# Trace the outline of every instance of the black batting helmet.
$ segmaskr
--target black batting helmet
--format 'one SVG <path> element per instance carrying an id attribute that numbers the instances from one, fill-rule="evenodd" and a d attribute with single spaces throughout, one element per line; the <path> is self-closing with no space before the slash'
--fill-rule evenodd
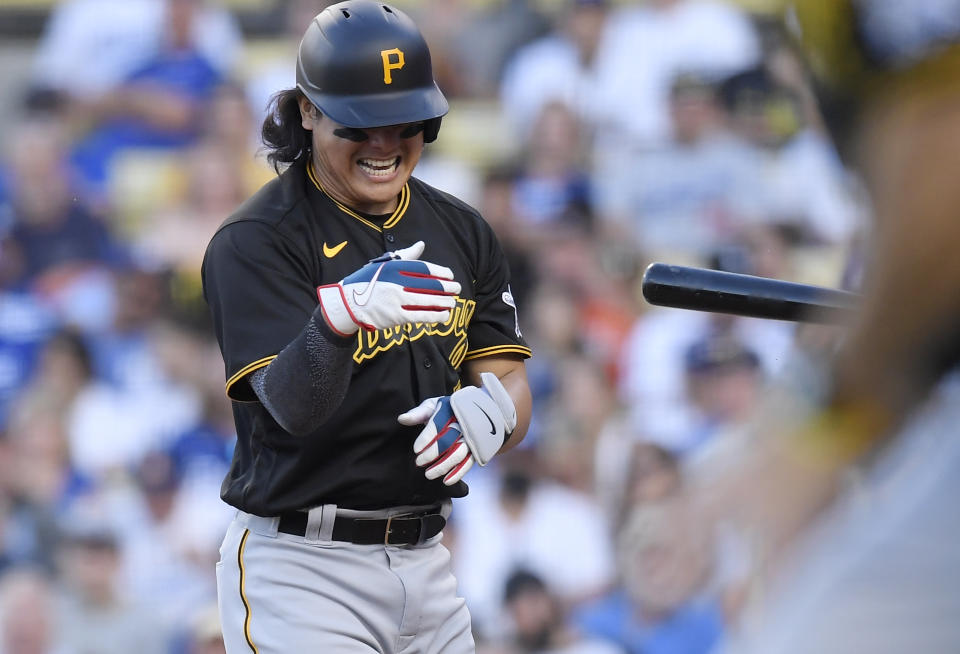
<path id="1" fill-rule="evenodd" d="M 368 0 L 348 0 L 330 6 L 315 17 L 306 31 L 300 44 L 297 62 L 297 87 L 320 111 L 341 125 L 356 128 L 367 128 L 425 121 L 424 140 L 429 143 L 436 138 L 441 118 L 449 109 L 448 102 L 434 81 L 429 49 L 419 29 L 407 15 L 390 5 Z"/>

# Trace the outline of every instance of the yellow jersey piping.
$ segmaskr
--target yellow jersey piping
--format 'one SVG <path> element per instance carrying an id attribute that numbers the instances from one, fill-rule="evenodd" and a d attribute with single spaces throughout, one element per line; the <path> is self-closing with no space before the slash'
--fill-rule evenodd
<path id="1" fill-rule="evenodd" d="M 499 346 L 493 346 L 470 351 L 463 358 L 464 361 L 469 360 L 497 355 L 498 354 L 519 354 L 526 357 L 532 357 L 532 350 L 527 347 L 516 345 L 503 345 Z"/>
<path id="2" fill-rule="evenodd" d="M 244 635 L 247 643 L 251 649 L 255 654 L 259 654 L 258 650 L 251 638 L 250 631 L 251 611 L 249 603 L 245 595 L 245 573 L 243 560 L 243 556 L 247 539 L 250 533 L 250 530 L 245 530 L 240 542 L 238 550 L 239 582 L 240 595 L 245 610 L 244 629 Z"/>
<path id="3" fill-rule="evenodd" d="M 400 198 L 397 207 L 391 215 L 384 223 L 382 227 L 364 217 L 335 199 L 327 193 L 319 181 L 313 168 L 312 162 L 310 162 L 307 167 L 308 176 L 317 189 L 325 195 L 343 212 L 358 220 L 362 223 L 378 232 L 382 232 L 384 228 L 388 229 L 393 227 L 401 220 L 410 204 L 410 195 L 409 184 L 405 183 L 400 193 Z"/>
<path id="4" fill-rule="evenodd" d="M 230 393 L 231 387 L 244 376 L 258 369 L 269 365 L 277 355 L 272 355 L 253 362 L 245 366 L 239 371 L 229 378 L 226 383 L 226 395 L 231 398 Z"/>

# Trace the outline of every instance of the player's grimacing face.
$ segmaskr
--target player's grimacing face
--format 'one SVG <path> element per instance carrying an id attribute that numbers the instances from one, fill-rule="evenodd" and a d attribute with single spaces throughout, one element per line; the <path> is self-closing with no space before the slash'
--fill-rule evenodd
<path id="1" fill-rule="evenodd" d="M 401 125 L 346 131 L 366 135 L 364 140 L 354 140 L 345 137 L 341 126 L 326 116 L 310 114 L 302 106 L 303 126 L 312 130 L 312 142 L 317 176 L 324 188 L 333 198 L 358 211 L 373 214 L 390 213 L 396 208 L 399 194 L 403 186 L 409 179 L 421 156 L 424 144 L 422 130 L 410 136 L 410 125 Z"/>

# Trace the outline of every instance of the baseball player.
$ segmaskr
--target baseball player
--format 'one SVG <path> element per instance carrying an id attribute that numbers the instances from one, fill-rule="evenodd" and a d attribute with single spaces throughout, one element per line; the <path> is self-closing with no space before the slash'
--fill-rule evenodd
<path id="1" fill-rule="evenodd" d="M 960 261 L 955 251 L 960 238 L 960 165 L 960 0 L 793 0 L 790 22 L 815 77 L 821 109 L 842 153 L 860 172 L 871 195 L 877 220 L 864 280 L 862 305 L 835 356 L 819 370 L 821 397 L 800 399 L 792 408 L 807 404 L 806 410 L 766 417 L 748 453 L 696 499 L 710 509 L 699 514 L 738 519 L 774 550 L 780 573 L 728 652 L 765 654 L 960 651 L 960 583 L 960 549 L 955 546 L 960 530 L 960 441 L 957 437 L 958 389 L 944 382 L 944 373 L 957 365 L 960 321 Z M 852 489 L 843 483 L 853 472 L 859 481 Z"/>
<path id="2" fill-rule="evenodd" d="M 216 574 L 225 647 L 230 654 L 309 652 L 473 652 L 470 617 L 450 571 L 449 553 L 439 542 L 452 499 L 467 494 L 464 474 L 522 440 L 530 419 L 530 397 L 524 362 L 531 353 L 522 336 L 503 253 L 489 225 L 468 205 L 411 177 L 426 142 L 434 141 L 449 104 L 434 82 L 428 46 L 410 18 L 389 4 L 352 0 L 328 7 L 311 22 L 301 41 L 297 63 L 297 88 L 279 93 L 262 130 L 270 161 L 283 171 L 239 208 L 220 228 L 209 244 L 203 266 L 203 285 L 224 359 L 238 436 L 234 460 L 222 487 L 222 498 L 239 510 L 223 541 Z"/>

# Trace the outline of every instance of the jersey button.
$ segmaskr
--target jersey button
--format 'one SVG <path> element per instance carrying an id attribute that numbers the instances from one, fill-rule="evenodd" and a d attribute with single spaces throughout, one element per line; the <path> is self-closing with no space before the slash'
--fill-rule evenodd
<path id="1" fill-rule="evenodd" d="M 394 243 L 395 239 L 394 235 L 390 233 L 386 233 L 388 234 L 385 234 L 385 240 L 389 243 Z"/>
<path id="2" fill-rule="evenodd" d="M 429 358 L 424 358 L 423 363 L 424 368 L 428 369 L 432 367 L 432 360 Z"/>

